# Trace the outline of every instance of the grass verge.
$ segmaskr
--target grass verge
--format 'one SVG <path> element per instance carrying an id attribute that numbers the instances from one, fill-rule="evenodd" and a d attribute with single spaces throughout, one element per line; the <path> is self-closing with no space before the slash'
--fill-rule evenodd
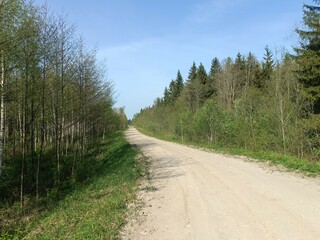
<path id="1" fill-rule="evenodd" d="M 296 171 L 301 173 L 307 176 L 315 177 L 320 175 L 320 162 L 303 159 L 293 156 L 286 155 L 273 152 L 263 151 L 253 151 L 242 148 L 230 148 L 205 144 L 192 142 L 183 142 L 174 138 L 173 136 L 158 136 L 150 132 L 140 128 L 138 130 L 147 135 L 158 138 L 168 141 L 175 142 L 186 145 L 191 145 L 197 147 L 205 148 L 220 153 L 233 155 L 238 156 L 243 156 L 251 158 L 256 160 L 261 161 L 267 162 L 273 165 L 283 166 L 290 171 Z"/>
<path id="2" fill-rule="evenodd" d="M 119 239 L 119 232 L 121 228 L 125 223 L 127 204 L 135 199 L 135 194 L 138 188 L 138 182 L 143 170 L 143 164 L 137 161 L 138 150 L 127 142 L 121 132 L 117 134 L 97 148 L 96 154 L 92 163 L 96 165 L 95 167 L 89 166 L 88 167 L 95 170 L 95 174 L 89 179 L 77 186 L 61 200 L 51 209 L 39 214 L 30 221 L 25 228 L 22 239 Z M 4 234 L 1 239 L 14 239 L 12 238 L 6 238 Z"/>
<path id="3" fill-rule="evenodd" d="M 296 157 L 272 152 L 260 151 L 252 151 L 244 149 L 223 149 L 221 150 L 225 153 L 236 155 L 246 156 L 260 161 L 268 161 L 270 164 L 275 165 L 283 166 L 289 170 L 292 171 L 297 171 L 304 174 L 304 175 L 311 176 L 315 177 L 320 175 L 320 163 L 318 162 L 314 162 Z"/>

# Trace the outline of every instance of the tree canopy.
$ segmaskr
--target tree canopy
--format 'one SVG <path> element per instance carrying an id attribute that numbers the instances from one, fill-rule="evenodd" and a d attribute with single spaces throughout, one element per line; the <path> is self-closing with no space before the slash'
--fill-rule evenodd
<path id="1" fill-rule="evenodd" d="M 313 109 L 313 113 L 320 114 L 320 5 L 320 1 L 314 1 L 315 5 L 308 5 L 304 4 L 303 17 L 304 28 L 298 29 L 295 31 L 299 34 L 300 40 L 300 47 L 295 47 L 296 55 L 296 60 L 299 67 L 297 72 L 298 72 L 299 81 L 303 84 L 304 88 L 303 88 L 305 96 L 312 104 Z"/>

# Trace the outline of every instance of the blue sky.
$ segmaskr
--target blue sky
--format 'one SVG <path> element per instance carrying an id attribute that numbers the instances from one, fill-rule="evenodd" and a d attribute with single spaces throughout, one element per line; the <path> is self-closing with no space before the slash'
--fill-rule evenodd
<path id="1" fill-rule="evenodd" d="M 247 54 L 250 50 L 261 61 L 265 46 L 268 45 L 273 51 L 285 48 L 290 51 L 293 45 L 297 45 L 298 39 L 294 31 L 297 26 L 301 26 L 303 3 L 310 4 L 311 0 L 300 1 L 295 0 L 138 0 L 34 0 L 38 4 L 47 3 L 49 9 L 58 14 L 62 12 L 67 13 L 69 21 L 77 25 L 77 33 L 84 37 L 86 44 L 89 48 L 98 47 L 98 59 L 106 62 L 109 79 L 114 82 L 117 98 L 116 107 L 125 106 L 128 118 L 132 118 L 140 109 L 153 104 L 154 99 L 163 95 L 163 90 L 176 75 L 179 69 L 185 79 L 194 60 L 198 65 L 201 61 L 208 71 L 212 58 L 217 57 L 222 60 L 230 56 L 234 58 L 238 53 Z"/>

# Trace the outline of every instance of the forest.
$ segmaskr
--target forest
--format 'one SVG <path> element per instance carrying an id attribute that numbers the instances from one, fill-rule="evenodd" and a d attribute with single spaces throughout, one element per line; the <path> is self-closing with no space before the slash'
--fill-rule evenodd
<path id="1" fill-rule="evenodd" d="M 230 148 L 240 148 L 252 151 L 267 151 L 314 161 L 319 161 L 320 153 L 320 53 L 320 26 L 319 22 L 320 14 L 320 1 L 314 1 L 315 5 L 304 5 L 303 27 L 295 30 L 300 40 L 300 45 L 293 47 L 293 54 L 285 50 L 273 50 L 266 46 L 263 58 L 260 62 L 253 53 L 241 54 L 221 60 L 214 57 L 209 70 L 206 70 L 203 64 L 192 63 L 185 82 L 179 70 L 176 76 L 164 90 L 164 95 L 154 101 L 153 105 L 144 109 L 134 116 L 133 123 L 139 128 L 148 133 L 168 139 L 189 143 L 202 143 L 210 146 Z"/>
<path id="2" fill-rule="evenodd" d="M 109 80 L 105 64 L 97 60 L 97 49 L 88 49 L 83 38 L 77 34 L 76 26 L 70 23 L 66 15 L 53 13 L 45 6 L 36 6 L 32 1 L 18 0 L 0 0 L 0 239 L 20 239 L 29 231 L 25 224 L 37 218 L 37 214 L 55 208 L 66 196 L 80 185 L 88 188 L 76 197 L 78 202 L 69 212 L 76 210 L 85 197 L 87 202 L 86 210 L 94 208 L 89 201 L 97 198 L 97 225 L 111 228 L 113 236 L 118 236 L 119 230 L 125 221 L 126 202 L 134 198 L 137 180 L 141 175 L 141 167 L 135 160 L 138 151 L 125 141 L 121 133 L 116 131 L 127 128 L 127 120 L 124 107 L 116 110 L 113 83 Z M 210 69 L 206 69 L 202 63 L 192 63 L 185 81 L 178 70 L 176 76 L 164 90 L 164 94 L 155 100 L 152 106 L 143 109 L 135 115 L 132 123 L 139 129 L 152 135 L 185 143 L 195 143 L 213 147 L 238 148 L 254 151 L 266 151 L 295 157 L 319 163 L 320 151 L 320 1 L 314 1 L 315 5 L 304 5 L 303 27 L 296 29 L 301 45 L 293 47 L 293 52 L 273 50 L 266 45 L 263 59 L 259 60 L 251 52 L 221 59 L 213 57 Z M 64 222 L 53 213 L 53 222 L 44 222 L 33 234 L 42 234 L 43 228 L 50 227 L 55 233 L 70 221 L 67 215 Z M 94 175 L 98 175 L 100 169 L 103 178 L 90 182 Z M 75 215 L 71 225 L 79 223 L 79 215 Z M 115 218 L 112 223 L 104 224 L 108 217 Z M 57 209 L 61 212 L 65 211 L 62 204 Z M 102 204 L 110 200 L 110 208 Z M 58 230 L 54 228 L 60 220 L 61 225 Z M 84 228 L 77 226 L 75 233 Z M 100 206 L 106 207 L 102 213 Z M 97 237 L 101 234 L 97 227 Z M 81 208 L 78 214 L 83 214 Z"/>
<path id="3" fill-rule="evenodd" d="M 18 203 L 21 209 L 25 209 L 31 204 L 37 204 L 48 197 L 58 198 L 63 189 L 87 178 L 92 164 L 88 159 L 88 154 L 92 154 L 92 147 L 110 136 L 114 131 L 124 128 L 127 120 L 123 108 L 113 109 L 114 95 L 113 83 L 108 78 L 105 65 L 96 59 L 96 49 L 87 49 L 83 38 L 77 34 L 75 25 L 69 23 L 66 16 L 54 14 L 45 6 L 40 7 L 23 0 L 1 0 L 0 5 L 0 210 Z M 0 231 L 6 218 L 0 215 Z"/>

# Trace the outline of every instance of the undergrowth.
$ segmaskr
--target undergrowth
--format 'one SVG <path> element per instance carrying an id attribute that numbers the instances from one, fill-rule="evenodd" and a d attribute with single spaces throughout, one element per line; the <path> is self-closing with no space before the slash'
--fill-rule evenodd
<path id="1" fill-rule="evenodd" d="M 6 215 L 2 214 L 2 217 L 13 218 L 12 221 L 16 221 L 20 215 L 20 223 L 16 222 L 14 231 L 2 231 L 0 234 L 0 239 L 88 239 L 119 239 L 119 231 L 125 222 L 126 208 L 127 204 L 133 200 L 138 187 L 138 180 L 143 173 L 143 164 L 137 160 L 138 150 L 127 142 L 122 133 L 118 132 L 111 138 L 99 145 L 95 146 L 90 160 L 80 171 L 90 172 L 90 174 L 85 174 L 85 180 L 73 186 L 65 192 L 64 196 L 58 199 L 50 198 L 53 203 L 46 202 L 46 207 L 35 209 L 27 215 L 19 211 L 17 207 L 11 206 L 11 211 L 7 210 Z M 0 211 L 4 212 L 4 206 L 1 206 Z M 48 201 L 46 198 L 42 201 Z M 22 221 L 28 218 L 28 221 Z"/>

